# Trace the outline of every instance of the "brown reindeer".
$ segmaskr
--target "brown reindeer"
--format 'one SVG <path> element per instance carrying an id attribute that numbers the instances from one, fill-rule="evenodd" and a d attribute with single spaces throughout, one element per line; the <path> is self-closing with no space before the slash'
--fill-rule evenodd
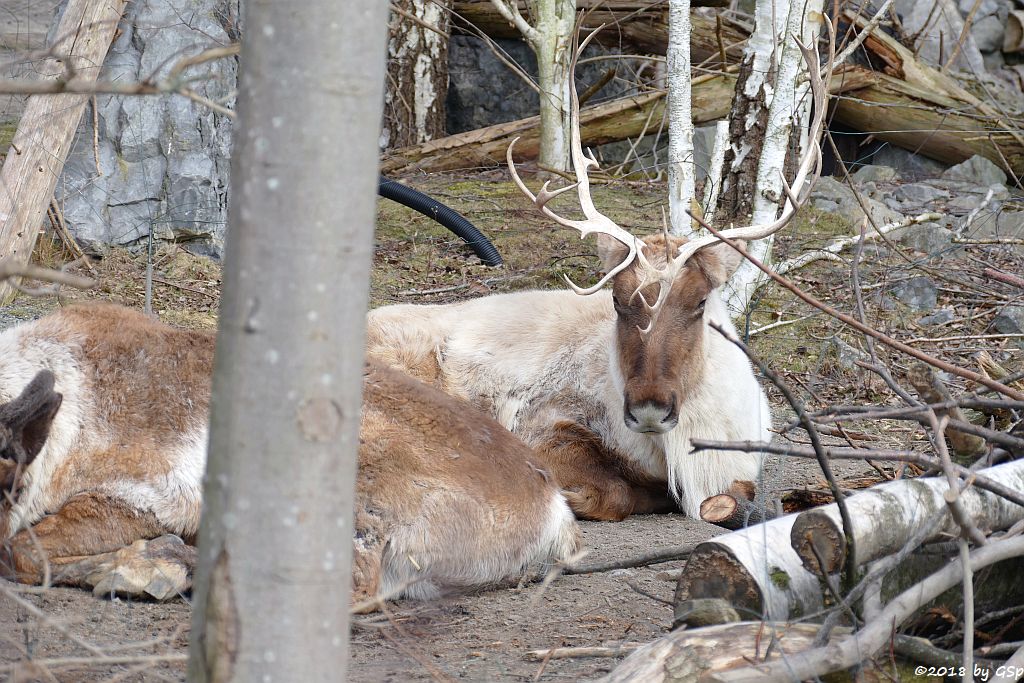
<path id="1" fill-rule="evenodd" d="M 0 411 L 0 573 L 31 584 L 44 581 L 93 588 L 95 592 L 169 597 L 189 588 L 199 516 L 214 338 L 208 333 L 174 329 L 128 309 L 108 305 L 75 306 L 0 334 Z M 353 596 L 357 603 L 376 596 L 430 598 L 445 589 L 491 584 L 538 564 L 551 564 L 578 549 L 578 530 L 567 504 L 528 448 L 488 416 L 395 370 L 369 362 L 365 371 L 353 548 Z"/>
<path id="2" fill-rule="evenodd" d="M 585 236 L 596 233 L 598 253 L 607 275 L 587 289 L 568 282 L 573 291 L 532 291 L 494 295 L 447 305 L 396 305 L 374 309 L 368 315 L 368 354 L 480 406 L 533 447 L 557 479 L 577 516 L 600 520 L 618 520 L 632 514 L 681 508 L 695 517 L 703 500 L 727 490 L 733 482 L 759 478 L 761 454 L 714 451 L 691 454 L 690 439 L 768 441 L 771 423 L 767 401 L 743 352 L 708 325 L 714 321 L 731 336 L 737 335 L 718 291 L 739 263 L 738 253 L 711 235 L 689 240 L 664 234 L 637 239 L 594 208 L 587 172 L 598 163 L 583 153 L 579 130 L 579 103 L 570 84 L 572 127 L 571 156 L 577 182 L 554 191 L 546 184 L 535 195 L 516 173 L 510 144 L 507 157 L 514 182 L 548 218 Z M 801 161 L 778 221 L 721 231 L 727 238 L 761 239 L 784 227 L 806 199 L 820 170 L 819 140 L 824 122 L 826 92 L 814 47 L 803 48 L 810 69 L 814 106 L 807 154 Z M 556 214 L 548 204 L 554 197 L 575 189 L 584 218 L 580 221 Z"/>

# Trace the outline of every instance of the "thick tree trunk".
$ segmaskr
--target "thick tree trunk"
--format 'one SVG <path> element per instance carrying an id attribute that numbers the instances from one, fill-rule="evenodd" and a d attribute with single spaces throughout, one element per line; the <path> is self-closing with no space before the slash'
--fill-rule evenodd
<path id="1" fill-rule="evenodd" d="M 445 136 L 445 102 L 448 85 L 448 40 L 451 0 L 396 0 L 391 6 L 399 11 L 392 11 L 388 46 L 387 81 L 385 96 L 384 122 L 381 140 L 381 148 L 394 148 L 412 145 Z"/>
<path id="2" fill-rule="evenodd" d="M 808 85 L 803 57 L 795 41 L 798 37 L 805 45 L 816 41 L 821 28 L 823 0 L 809 0 L 805 2 L 781 2 L 777 0 L 759 0 L 756 7 L 754 33 L 748 43 L 744 63 L 746 79 L 738 82 L 732 115 L 733 128 L 731 165 L 724 183 L 727 204 L 722 224 L 766 224 L 776 220 L 783 195 L 783 174 L 802 151 L 800 147 L 809 112 Z M 724 294 L 733 315 L 743 312 L 765 275 L 745 259 L 726 285 Z M 763 262 L 769 262 L 773 236 L 748 244 L 750 254 Z"/>
<path id="3" fill-rule="evenodd" d="M 540 91 L 540 134 L 539 163 L 544 167 L 556 170 L 566 170 L 569 166 L 570 120 L 570 88 L 569 72 L 575 47 L 572 43 L 573 30 L 575 18 L 575 0 L 536 0 L 535 5 L 537 38 L 529 41 L 536 55 L 538 66 L 538 84 Z"/>
<path id="4" fill-rule="evenodd" d="M 34 95 L 28 100 L 0 174 L 0 259 L 12 258 L 21 264 L 29 262 L 43 218 L 51 200 L 89 95 Z M 58 80 L 74 72 L 74 83 L 86 86 L 97 79 L 99 70 L 94 66 L 103 62 L 116 31 L 126 0 L 72 0 L 65 8 L 56 29 L 56 44 L 48 47 L 53 57 L 40 62 L 36 68 L 44 78 Z M 8 304 L 16 291 L 7 280 L 0 282 L 0 304 Z"/>
<path id="5" fill-rule="evenodd" d="M 345 681 L 354 503 L 364 339 L 377 179 L 377 139 L 382 110 L 387 4 L 374 0 L 310 0 L 300 3 L 246 2 L 246 23 L 251 29 L 243 46 L 238 132 L 232 166 L 235 182 L 211 404 L 210 442 L 191 637 L 190 681 Z"/>

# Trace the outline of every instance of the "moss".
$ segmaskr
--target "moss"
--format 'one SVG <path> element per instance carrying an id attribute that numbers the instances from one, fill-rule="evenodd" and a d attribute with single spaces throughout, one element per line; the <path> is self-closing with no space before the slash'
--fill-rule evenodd
<path id="1" fill-rule="evenodd" d="M 18 121 L 13 121 L 0 124 L 0 153 L 6 154 L 9 149 L 17 129 Z"/>
<path id="2" fill-rule="evenodd" d="M 790 577 L 786 571 L 777 567 L 773 567 L 769 575 L 773 585 L 781 589 L 788 589 L 790 585 Z"/>

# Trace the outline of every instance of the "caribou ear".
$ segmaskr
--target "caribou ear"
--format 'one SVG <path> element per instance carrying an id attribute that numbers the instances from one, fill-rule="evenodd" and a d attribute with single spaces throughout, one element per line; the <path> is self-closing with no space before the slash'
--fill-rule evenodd
<path id="1" fill-rule="evenodd" d="M 712 288 L 716 288 L 724 284 L 739 266 L 744 258 L 735 250 L 723 242 L 716 242 L 697 251 L 692 258 L 711 283 Z M 746 244 L 743 240 L 733 240 L 745 249 Z"/>
<path id="2" fill-rule="evenodd" d="M 624 259 L 628 256 L 629 250 L 622 242 L 605 234 L 597 233 L 597 247 L 598 255 L 601 261 L 604 272 L 609 272 L 613 269 L 621 264 Z"/>
<path id="3" fill-rule="evenodd" d="M 54 391 L 54 376 L 49 370 L 41 370 L 17 398 L 0 407 L 0 425 L 8 431 L 11 441 L 7 445 L 9 450 L 18 451 L 17 458 L 24 466 L 30 464 L 43 447 L 55 416 L 62 403 L 62 395 Z"/>

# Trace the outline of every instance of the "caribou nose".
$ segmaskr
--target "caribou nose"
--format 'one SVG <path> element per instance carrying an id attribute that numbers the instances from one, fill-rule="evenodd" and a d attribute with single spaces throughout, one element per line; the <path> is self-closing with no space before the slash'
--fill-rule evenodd
<path id="1" fill-rule="evenodd" d="M 648 401 L 633 405 L 627 403 L 624 408 L 625 425 L 633 431 L 644 433 L 664 433 L 675 427 L 678 421 L 675 397 L 673 395 L 670 403 Z"/>

